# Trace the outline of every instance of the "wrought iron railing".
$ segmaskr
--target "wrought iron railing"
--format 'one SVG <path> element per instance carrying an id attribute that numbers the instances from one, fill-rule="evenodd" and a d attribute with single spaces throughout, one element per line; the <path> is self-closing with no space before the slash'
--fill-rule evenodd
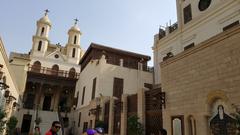
<path id="1" fill-rule="evenodd" d="M 28 67 L 28 71 L 31 72 L 44 74 L 54 76 L 69 78 L 78 79 L 79 77 L 79 73 L 69 71 L 61 70 L 54 70 L 50 68 L 46 67 L 42 67 L 31 65 Z"/>
<path id="2" fill-rule="evenodd" d="M 178 29 L 178 23 L 175 23 L 170 26 L 169 27 L 169 33 L 171 33 L 176 30 Z"/>

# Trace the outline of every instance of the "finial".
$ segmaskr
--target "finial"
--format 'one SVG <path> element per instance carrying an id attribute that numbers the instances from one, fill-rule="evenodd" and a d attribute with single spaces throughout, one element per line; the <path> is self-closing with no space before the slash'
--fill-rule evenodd
<path id="1" fill-rule="evenodd" d="M 43 11 L 45 11 L 45 16 L 47 16 L 48 12 L 51 12 L 47 9 Z"/>
<path id="2" fill-rule="evenodd" d="M 75 24 L 74 22 L 75 26 L 79 20 L 77 18 L 73 20 L 75 20 Z"/>

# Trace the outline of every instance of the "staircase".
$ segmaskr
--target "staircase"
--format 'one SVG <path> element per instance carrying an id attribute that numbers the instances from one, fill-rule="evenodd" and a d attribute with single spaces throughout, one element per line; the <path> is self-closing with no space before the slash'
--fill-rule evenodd
<path id="1" fill-rule="evenodd" d="M 39 126 L 41 130 L 41 134 L 44 134 L 51 128 L 53 120 L 54 121 L 59 121 L 58 113 L 57 112 L 45 111 L 41 111 L 39 110 L 38 114 L 42 121 L 41 122 L 39 125 Z M 60 130 L 59 129 L 58 135 L 62 135 L 62 131 Z"/>

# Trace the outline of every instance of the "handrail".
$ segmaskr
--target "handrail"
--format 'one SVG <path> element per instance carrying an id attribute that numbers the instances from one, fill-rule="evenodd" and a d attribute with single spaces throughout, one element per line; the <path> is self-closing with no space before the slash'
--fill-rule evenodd
<path id="1" fill-rule="evenodd" d="M 62 77 L 71 78 L 78 79 L 79 77 L 79 73 L 69 71 L 63 70 L 54 70 L 50 68 L 39 66 L 30 65 L 28 68 L 28 71 L 31 72 L 44 74 L 49 75 Z"/>

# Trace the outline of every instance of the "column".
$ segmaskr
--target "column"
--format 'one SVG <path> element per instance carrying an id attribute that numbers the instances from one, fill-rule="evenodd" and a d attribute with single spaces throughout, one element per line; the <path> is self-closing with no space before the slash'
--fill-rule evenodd
<path id="1" fill-rule="evenodd" d="M 101 109 L 99 110 L 101 110 L 99 115 L 99 119 L 100 121 L 104 121 L 105 105 L 104 97 L 102 96 L 100 96 L 100 105 Z"/>
<path id="2" fill-rule="evenodd" d="M 110 98 L 110 106 L 109 119 L 109 126 L 108 133 L 109 135 L 113 135 L 113 131 L 114 121 L 114 99 L 112 98 Z"/>
<path id="3" fill-rule="evenodd" d="M 128 98 L 127 94 L 123 94 L 122 97 L 122 105 L 121 120 L 121 124 L 120 135 L 126 135 L 127 133 L 127 96 Z"/>
<path id="4" fill-rule="evenodd" d="M 62 92 L 63 88 L 63 86 L 58 86 L 60 87 L 56 87 L 55 91 L 54 89 L 55 92 L 53 92 L 57 95 L 54 95 L 54 105 L 53 110 L 56 111 L 60 111 L 58 110 L 59 108 L 58 104 L 59 105 L 60 96 Z"/>
<path id="5" fill-rule="evenodd" d="M 38 91 L 37 94 L 37 100 L 36 104 L 40 105 L 40 102 L 42 94 L 42 83 L 38 86 L 40 87 L 36 90 Z"/>
<path id="6" fill-rule="evenodd" d="M 139 89 L 137 95 L 138 105 L 137 103 L 138 110 L 137 114 L 139 118 L 139 122 L 142 123 L 142 124 L 144 128 L 145 129 L 145 112 L 146 114 L 145 109 L 145 90 L 144 89 L 140 89 L 140 91 Z M 144 129 L 144 133 L 145 131 Z"/>

